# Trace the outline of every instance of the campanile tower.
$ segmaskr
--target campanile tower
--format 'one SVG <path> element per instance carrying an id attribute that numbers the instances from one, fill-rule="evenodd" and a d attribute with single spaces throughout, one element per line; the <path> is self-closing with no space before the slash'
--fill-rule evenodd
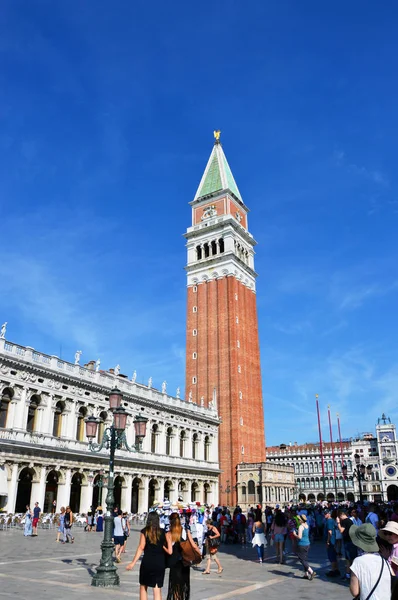
<path id="1" fill-rule="evenodd" d="M 216 403 L 221 420 L 219 446 L 221 503 L 236 504 L 236 465 L 241 462 L 261 462 L 265 460 L 265 444 L 260 359 L 255 287 L 254 252 L 255 241 L 248 229 L 248 209 L 243 201 L 220 142 L 220 131 L 215 134 L 215 143 L 195 196 L 192 202 L 192 225 L 185 234 L 188 252 L 187 271 L 186 397 L 198 404 Z"/>

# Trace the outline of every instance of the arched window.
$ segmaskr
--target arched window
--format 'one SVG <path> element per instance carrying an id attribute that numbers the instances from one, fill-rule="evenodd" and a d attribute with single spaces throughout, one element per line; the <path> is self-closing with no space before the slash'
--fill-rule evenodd
<path id="1" fill-rule="evenodd" d="M 194 433 L 192 437 L 192 458 L 195 459 L 197 458 L 197 452 L 198 438 L 198 434 L 196 433 Z"/>
<path id="2" fill-rule="evenodd" d="M 79 410 L 77 419 L 76 440 L 79 441 L 83 442 L 84 441 L 85 429 L 85 418 L 87 413 L 87 409 L 85 407 L 81 407 Z"/>
<path id="3" fill-rule="evenodd" d="M 168 427 L 166 433 L 166 455 L 170 455 L 171 453 L 171 443 L 173 431 L 172 427 Z"/>
<path id="4" fill-rule="evenodd" d="M 317 473 L 318 473 L 318 464 L 316 461 L 314 464 L 314 472 Z"/>
<path id="5" fill-rule="evenodd" d="M 184 457 L 184 450 L 186 435 L 185 431 L 181 431 L 180 436 L 180 457 Z"/>
<path id="6" fill-rule="evenodd" d="M 220 238 L 219 241 L 219 249 L 220 253 L 223 253 L 224 251 L 224 242 L 223 238 Z"/>
<path id="7" fill-rule="evenodd" d="M 158 426 L 159 425 L 155 424 L 152 426 L 151 433 L 151 451 L 152 453 L 156 453 L 157 447 L 157 440 Z"/>
<path id="8" fill-rule="evenodd" d="M 209 244 L 206 242 L 203 247 L 204 249 L 204 257 L 207 258 L 209 257 L 210 253 L 210 251 Z"/>
<path id="9" fill-rule="evenodd" d="M 209 461 L 210 451 L 210 440 L 209 436 L 205 436 L 204 443 L 204 459 L 205 461 Z"/>
<path id="10" fill-rule="evenodd" d="M 352 461 L 350 460 L 349 459 L 347 464 L 348 466 L 348 470 L 351 471 L 352 469 Z"/>
<path id="11" fill-rule="evenodd" d="M 212 255 L 216 255 L 217 253 L 217 243 L 216 241 L 212 241 L 211 243 L 211 247 Z"/>
<path id="12" fill-rule="evenodd" d="M 255 482 L 253 480 L 249 480 L 248 485 L 248 494 L 250 495 L 254 495 L 255 493 Z"/>
<path id="13" fill-rule="evenodd" d="M 300 468 L 300 473 L 303 473 L 304 471 L 304 467 L 303 463 L 300 463 L 299 470 Z"/>
<path id="14" fill-rule="evenodd" d="M 200 245 L 199 244 L 196 248 L 197 260 L 201 260 L 202 258 L 202 249 Z"/>
<path id="15" fill-rule="evenodd" d="M 309 471 L 308 463 L 305 463 L 304 468 L 304 472 L 306 473 L 310 472 Z"/>
<path id="16" fill-rule="evenodd" d="M 0 400 L 0 427 L 4 429 L 7 425 L 7 421 L 8 411 L 9 405 L 14 393 L 11 388 L 5 388 L 2 393 Z"/>
<path id="17" fill-rule="evenodd" d="M 28 415 L 27 419 L 26 430 L 29 432 L 34 432 L 36 429 L 36 425 L 37 409 L 40 403 L 40 399 L 38 396 L 34 395 L 35 396 L 32 396 L 28 410 Z"/>
<path id="18" fill-rule="evenodd" d="M 53 426 L 53 430 L 52 435 L 55 437 L 59 437 L 61 436 L 62 428 L 62 424 L 63 414 L 65 406 L 63 402 L 59 401 L 56 405 L 54 412 Z"/>
<path id="19" fill-rule="evenodd" d="M 314 466 L 312 462 L 310 462 L 309 465 L 309 472 L 312 473 L 314 472 Z"/>
<path id="20" fill-rule="evenodd" d="M 246 495 L 247 491 L 246 490 L 246 486 L 244 485 L 242 485 L 241 490 L 242 499 L 245 501 L 246 501 Z"/>
<path id="21" fill-rule="evenodd" d="M 98 443 L 101 443 L 104 434 L 106 422 L 108 415 L 106 411 L 102 411 L 99 416 L 100 421 L 98 429 Z"/>

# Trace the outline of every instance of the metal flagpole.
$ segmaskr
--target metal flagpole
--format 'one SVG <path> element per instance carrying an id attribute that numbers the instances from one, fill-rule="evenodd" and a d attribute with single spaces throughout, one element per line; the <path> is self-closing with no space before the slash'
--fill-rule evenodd
<path id="1" fill-rule="evenodd" d="M 330 411 L 330 405 L 328 405 L 328 415 L 330 434 L 330 438 L 332 454 L 333 467 L 334 479 L 335 486 L 336 502 L 337 500 L 337 488 L 336 471 L 336 467 L 335 460 L 333 443 L 332 432 L 331 418 Z"/>
<path id="2" fill-rule="evenodd" d="M 323 484 L 324 500 L 326 500 L 326 493 L 325 472 L 324 460 L 323 449 L 322 436 L 321 429 L 320 414 L 318 398 L 318 394 L 315 395 L 316 399 L 316 402 L 318 421 L 319 436 L 320 444 L 320 450 L 322 466 L 322 476 Z"/>
<path id="3" fill-rule="evenodd" d="M 345 465 L 344 455 L 343 448 L 341 433 L 340 422 L 340 418 L 338 413 L 337 412 L 337 417 L 338 429 L 340 446 L 342 465 L 343 481 L 345 500 L 346 498 L 346 481 L 344 471 L 343 469 Z"/>

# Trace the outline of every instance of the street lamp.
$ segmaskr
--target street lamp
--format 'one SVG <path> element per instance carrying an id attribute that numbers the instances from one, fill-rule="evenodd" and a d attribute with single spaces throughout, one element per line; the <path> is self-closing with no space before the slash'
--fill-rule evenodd
<path id="1" fill-rule="evenodd" d="M 353 476 L 356 476 L 357 480 L 358 480 L 360 500 L 361 505 L 363 505 L 363 494 L 361 481 L 365 480 L 365 475 L 370 477 L 372 473 L 372 465 L 367 465 L 361 464 L 361 457 L 357 452 L 354 456 L 356 467 L 353 472 Z"/>
<path id="2" fill-rule="evenodd" d="M 100 563 L 92 579 L 92 585 L 99 587 L 108 587 L 120 585 L 120 579 L 112 559 L 114 545 L 112 541 L 113 525 L 113 518 L 112 513 L 114 506 L 114 462 L 116 449 L 125 449 L 131 452 L 137 452 L 141 450 L 142 441 L 146 434 L 146 426 L 148 419 L 140 415 L 135 418 L 134 422 L 136 441 L 132 448 L 128 444 L 125 431 L 127 422 L 127 411 L 121 406 L 123 395 L 117 387 L 111 391 L 109 398 L 109 405 L 113 415 L 113 424 L 104 430 L 102 439 L 99 444 L 93 441 L 96 437 L 99 420 L 93 416 L 88 417 L 86 421 L 86 435 L 89 441 L 89 449 L 93 452 L 99 452 L 105 448 L 110 450 L 109 459 L 108 491 L 106 498 L 106 513 L 104 519 L 105 524 L 104 531 L 104 536 L 101 546 L 102 553 Z"/>

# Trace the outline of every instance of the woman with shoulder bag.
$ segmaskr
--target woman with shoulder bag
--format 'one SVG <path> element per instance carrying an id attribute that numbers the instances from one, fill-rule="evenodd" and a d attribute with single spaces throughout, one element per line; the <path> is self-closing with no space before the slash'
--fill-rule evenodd
<path id="1" fill-rule="evenodd" d="M 74 543 L 74 538 L 71 533 L 71 530 L 73 522 L 73 514 L 69 506 L 66 507 L 66 508 L 64 520 L 64 529 L 65 543 L 68 543 L 70 540 L 70 543 Z"/>
<path id="2" fill-rule="evenodd" d="M 170 567 L 169 582 L 167 600 L 189 600 L 190 596 L 190 566 L 184 564 L 183 558 L 182 543 L 188 540 L 191 545 L 196 546 L 189 529 L 183 527 L 178 513 L 172 513 L 170 517 L 170 530 L 166 535 L 166 540 L 168 537 L 172 545 L 172 554 L 166 558 L 166 567 Z M 200 549 L 197 548 L 198 553 L 200 556 Z"/>
<path id="3" fill-rule="evenodd" d="M 371 523 L 366 523 L 360 526 L 352 525 L 349 530 L 350 537 L 355 546 L 362 550 L 363 554 L 355 558 L 351 566 L 350 591 L 353 596 L 359 600 L 387 600 L 391 598 L 391 572 L 388 563 L 379 553 L 379 547 L 376 540 L 376 531 L 374 527 Z"/>
<path id="4" fill-rule="evenodd" d="M 207 565 L 205 571 L 201 574 L 210 574 L 211 560 L 214 560 L 218 568 L 217 573 L 220 574 L 222 573 L 223 569 L 216 555 L 218 551 L 218 549 L 220 542 L 220 533 L 217 528 L 213 526 L 211 518 L 206 521 L 207 531 L 205 532 L 206 544 L 206 549 L 208 553 Z"/>

